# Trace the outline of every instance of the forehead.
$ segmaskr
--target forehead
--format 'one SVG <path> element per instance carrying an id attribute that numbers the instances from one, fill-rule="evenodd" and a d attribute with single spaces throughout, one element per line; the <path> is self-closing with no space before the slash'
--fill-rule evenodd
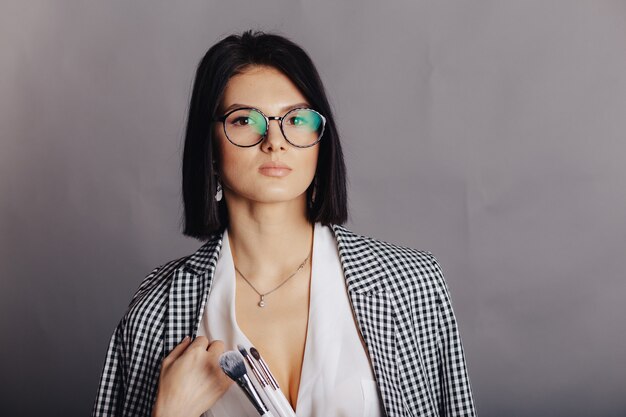
<path id="1" fill-rule="evenodd" d="M 230 78 L 225 88 L 220 108 L 225 109 L 235 103 L 250 106 L 256 107 L 265 112 L 272 114 L 286 107 L 297 103 L 308 102 L 304 96 L 293 82 L 284 74 L 280 71 L 272 67 L 258 66 L 253 66 Z"/>

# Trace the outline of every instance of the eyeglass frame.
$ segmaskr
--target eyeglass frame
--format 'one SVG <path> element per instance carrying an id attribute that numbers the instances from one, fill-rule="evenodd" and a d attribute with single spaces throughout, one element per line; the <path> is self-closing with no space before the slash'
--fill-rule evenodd
<path id="1" fill-rule="evenodd" d="M 308 107 L 297 107 L 289 110 L 282 116 L 266 116 L 260 109 L 253 107 L 239 107 L 229 111 L 225 114 L 212 120 L 215 122 L 222 122 L 224 133 L 229 142 L 236 146 L 246 148 L 255 146 L 262 142 L 266 138 L 269 131 L 270 123 L 271 120 L 278 120 L 280 129 L 283 136 L 288 143 L 294 147 L 303 148 L 311 147 L 320 142 L 326 127 L 326 118 L 320 112 Z M 250 145 L 241 145 L 234 142 L 229 137 L 226 131 L 226 125 L 224 122 L 229 115 L 240 110 L 254 110 L 261 114 L 266 119 L 266 133 L 260 137 L 259 141 Z M 314 112 L 322 118 L 322 129 L 317 140 L 311 144 L 303 146 L 292 143 L 287 137 L 283 129 L 283 120 L 287 115 L 296 110 L 309 110 Z"/>

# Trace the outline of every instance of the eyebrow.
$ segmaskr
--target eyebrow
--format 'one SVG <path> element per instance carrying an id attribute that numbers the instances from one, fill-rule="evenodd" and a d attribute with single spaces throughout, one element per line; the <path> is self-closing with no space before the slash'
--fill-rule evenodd
<path id="1" fill-rule="evenodd" d="M 311 104 L 305 102 L 301 102 L 295 104 L 286 106 L 281 109 L 281 112 L 286 112 L 295 108 L 304 107 L 309 107 L 310 105 Z M 238 108 L 246 107 L 247 108 L 256 108 L 256 106 L 244 104 L 237 103 L 233 103 L 224 110 L 224 113 L 226 113 L 233 109 Z"/>

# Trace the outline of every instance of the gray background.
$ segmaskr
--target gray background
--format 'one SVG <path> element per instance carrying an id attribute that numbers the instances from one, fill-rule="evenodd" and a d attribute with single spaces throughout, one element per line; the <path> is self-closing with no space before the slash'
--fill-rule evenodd
<path id="1" fill-rule="evenodd" d="M 279 31 L 301 44 L 316 62 L 336 113 L 349 168 L 351 230 L 385 240 L 432 251 L 442 263 L 460 325 L 477 408 L 481 416 L 626 416 L 626 280 L 626 193 L 624 189 L 626 144 L 626 3 L 622 1 L 408 1 L 404 2 L 344 1 L 131 1 L 2 1 L 0 12 L 0 352 L 0 414 L 78 416 L 90 413 L 109 337 L 141 280 L 153 267 L 196 250 L 202 243 L 181 235 L 180 163 L 185 119 L 195 66 L 208 47 L 225 35 L 251 27 Z"/>

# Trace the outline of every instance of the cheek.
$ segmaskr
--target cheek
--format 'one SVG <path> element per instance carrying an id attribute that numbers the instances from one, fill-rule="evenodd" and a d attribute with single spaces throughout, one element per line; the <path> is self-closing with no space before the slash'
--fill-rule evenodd
<path id="1" fill-rule="evenodd" d="M 250 169 L 248 158 L 246 158 L 241 149 L 236 148 L 233 146 L 226 146 L 229 144 L 224 144 L 220 151 L 221 171 L 223 179 L 224 177 L 230 184 L 234 181 L 241 180 Z"/>
<path id="2" fill-rule="evenodd" d="M 255 165 L 254 148 L 239 148 L 231 144 L 223 135 L 216 137 L 215 149 L 216 151 L 216 159 L 220 160 L 218 169 L 223 184 L 229 188 L 234 189 L 247 188 L 251 187 L 250 183 L 251 179 L 250 172 L 254 170 Z"/>

